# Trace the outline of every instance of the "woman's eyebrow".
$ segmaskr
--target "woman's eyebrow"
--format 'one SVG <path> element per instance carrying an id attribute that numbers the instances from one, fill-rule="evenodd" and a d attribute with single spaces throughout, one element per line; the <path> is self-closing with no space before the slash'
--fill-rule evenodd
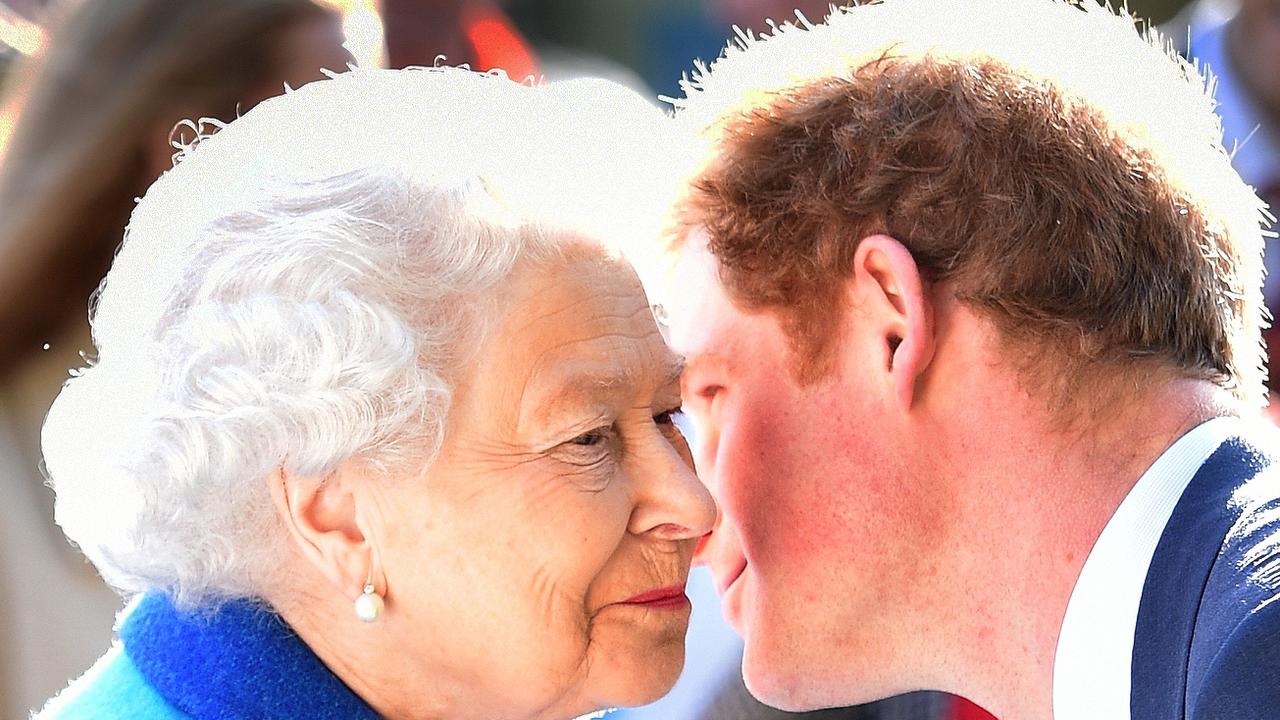
<path id="1" fill-rule="evenodd" d="M 543 372 L 527 386 L 520 403 L 520 427 L 538 427 L 569 415 L 593 414 L 604 405 L 615 404 L 605 400 L 632 386 L 638 374 L 632 369 L 622 366 L 602 366 L 597 363 L 577 363 L 561 364 Z"/>
<path id="2" fill-rule="evenodd" d="M 643 369 L 632 364 L 621 364 L 605 366 L 597 363 L 566 363 L 548 373 L 552 379 L 545 385 L 562 388 L 567 391 L 585 391 L 597 389 L 612 389 L 620 387 L 633 387 L 642 383 L 649 377 L 656 378 L 655 387 L 663 387 L 678 382 L 685 369 L 685 359 L 673 355 L 663 359 L 660 368 L 652 373 L 647 373 Z"/>
<path id="3" fill-rule="evenodd" d="M 682 377 L 687 368 L 687 363 L 684 357 L 676 356 L 672 356 L 667 363 L 665 375 L 665 380 L 661 383 L 660 387 L 664 387 L 672 385 L 679 385 Z"/>
<path id="4" fill-rule="evenodd" d="M 545 374 L 536 392 L 527 396 L 529 410 L 539 415 L 554 411 L 563 411 L 571 408 L 591 405 L 593 401 L 636 386 L 645 381 L 647 373 L 633 365 L 619 365 L 603 366 L 597 363 L 565 363 Z M 653 389 L 657 391 L 678 385 L 685 368 L 684 360 L 676 355 L 664 359 L 661 369 L 651 376 L 657 379 Z"/>

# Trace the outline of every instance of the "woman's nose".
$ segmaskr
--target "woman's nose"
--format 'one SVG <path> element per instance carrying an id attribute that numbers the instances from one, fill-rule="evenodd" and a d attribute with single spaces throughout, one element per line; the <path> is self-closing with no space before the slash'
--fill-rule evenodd
<path id="1" fill-rule="evenodd" d="M 715 465 L 714 460 L 719 438 L 718 429 L 714 423 L 701 422 L 692 414 L 681 413 L 678 424 L 682 433 L 687 440 L 687 447 L 697 475 L 701 483 L 709 490 L 714 486 L 710 481 Z M 712 546 L 721 530 L 723 518 L 719 502 L 712 492 L 712 498 L 715 505 L 715 515 L 710 530 L 699 538 L 695 548 L 693 559 L 695 565 L 711 564 L 714 551 Z"/>
<path id="2" fill-rule="evenodd" d="M 642 463 L 632 471 L 642 477 L 635 478 L 637 490 L 636 506 L 631 519 L 631 532 L 639 534 L 654 534 L 669 540 L 687 540 L 705 537 L 711 531 L 717 517 L 717 508 L 709 492 L 677 449 L 664 442 L 650 457 L 650 463 Z"/>

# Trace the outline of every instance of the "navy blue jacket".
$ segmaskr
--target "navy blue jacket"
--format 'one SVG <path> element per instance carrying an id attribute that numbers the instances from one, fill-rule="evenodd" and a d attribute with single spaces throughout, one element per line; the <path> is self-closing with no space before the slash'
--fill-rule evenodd
<path id="1" fill-rule="evenodd" d="M 1280 719 L 1280 471 L 1268 449 L 1249 439 L 1233 438 L 1224 443 L 1198 471 L 1183 494 L 1161 536 L 1145 582 L 1136 625 L 1132 671 L 1131 715 L 1133 720 L 1235 720 Z"/>

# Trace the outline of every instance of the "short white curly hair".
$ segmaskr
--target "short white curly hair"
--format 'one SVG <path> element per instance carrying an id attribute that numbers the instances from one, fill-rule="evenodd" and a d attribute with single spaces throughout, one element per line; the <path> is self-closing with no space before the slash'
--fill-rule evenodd
<path id="1" fill-rule="evenodd" d="M 65 384 L 43 427 L 44 457 L 56 498 L 56 520 L 111 584 L 127 594 L 161 588 L 183 605 L 259 594 L 282 556 L 283 534 L 262 479 L 275 469 L 322 476 L 353 457 L 387 469 L 402 463 L 430 463 L 441 444 L 451 397 L 451 373 L 475 351 L 496 311 L 496 289 L 524 259 L 552 258 L 565 243 L 589 239 L 609 245 L 653 241 L 674 186 L 657 152 L 669 123 L 659 110 L 623 88 L 600 80 L 526 87 L 502 77 L 446 67 L 400 71 L 354 70 L 270 100 L 188 149 L 139 203 L 91 317 L 97 358 Z"/>

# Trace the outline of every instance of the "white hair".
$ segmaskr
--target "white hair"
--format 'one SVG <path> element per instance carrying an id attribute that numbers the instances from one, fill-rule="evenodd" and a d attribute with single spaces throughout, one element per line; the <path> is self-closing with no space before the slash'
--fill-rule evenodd
<path id="1" fill-rule="evenodd" d="M 655 148 L 669 124 L 659 110 L 611 82 L 583 81 L 532 87 L 459 69 L 435 68 L 400 71 L 354 70 L 268 101 L 187 150 L 139 203 L 91 317 L 98 358 L 66 383 L 43 427 L 44 456 L 56 499 L 56 520 L 112 585 L 127 593 L 162 588 L 182 604 L 258 594 L 281 557 L 283 537 L 264 479 L 275 470 L 322 476 L 350 458 L 386 469 L 401 463 L 430 463 L 441 444 L 451 397 L 451 375 L 475 350 L 496 311 L 497 288 L 524 259 L 551 260 L 565 243 L 587 240 L 608 244 L 658 233 L 670 186 Z"/>
<path id="2" fill-rule="evenodd" d="M 770 23 L 772 32 L 761 36 L 740 29 L 720 57 L 708 66 L 700 60 L 680 84 L 686 97 L 672 99 L 678 124 L 702 139 L 701 163 L 708 163 L 720 152 L 718 132 L 725 123 L 765 111 L 786 92 L 831 78 L 842 78 L 882 57 L 929 58 L 959 62 L 994 61 L 1031 82 L 1051 84 L 1071 103 L 1080 103 L 1100 115 L 1118 139 L 1148 156 L 1164 171 L 1167 185 L 1196 206 L 1213 233 L 1229 238 L 1239 249 L 1235 275 L 1242 280 L 1232 291 L 1247 300 L 1241 335 L 1255 345 L 1242 351 L 1239 384 L 1244 395 L 1261 405 L 1266 399 L 1258 333 L 1263 318 L 1261 293 L 1264 204 L 1231 167 L 1229 153 L 1222 147 L 1223 131 L 1214 110 L 1212 75 L 1178 57 L 1163 38 L 1124 11 L 1090 0 L 892 0 L 832 8 L 825 22 L 815 25 L 797 11 L 794 23 Z"/>

